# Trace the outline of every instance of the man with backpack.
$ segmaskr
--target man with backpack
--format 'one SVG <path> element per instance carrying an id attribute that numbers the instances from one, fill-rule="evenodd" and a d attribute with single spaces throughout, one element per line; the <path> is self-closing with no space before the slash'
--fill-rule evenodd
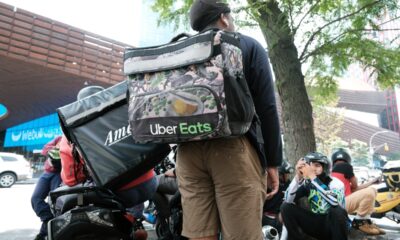
<path id="1" fill-rule="evenodd" d="M 374 210 L 375 199 L 378 191 L 370 185 L 376 183 L 377 179 L 371 181 L 360 185 L 358 183 L 351 164 L 351 157 L 344 149 L 340 148 L 334 152 L 331 157 L 333 162 L 332 176 L 336 177 L 344 183 L 345 189 L 346 210 L 350 214 L 357 213 L 352 222 L 352 227 L 361 231 L 369 235 L 374 235 L 385 234 L 385 231 L 380 228 L 371 221 L 370 217 Z"/>
<path id="2" fill-rule="evenodd" d="M 265 198 L 272 197 L 279 189 L 278 168 L 282 160 L 282 154 L 281 137 L 274 93 L 274 85 L 267 55 L 265 49 L 255 40 L 247 36 L 237 33 L 240 39 L 240 47 L 243 57 L 244 75 L 254 103 L 259 122 L 255 116 L 249 131 L 243 136 L 181 143 L 178 148 L 176 175 L 177 174 L 179 189 L 182 195 L 183 217 L 183 230 L 182 235 L 192 239 L 217 239 L 218 233 L 222 233 L 222 239 L 234 239 L 259 240 L 263 238 L 261 228 L 262 211 Z M 200 32 L 215 28 L 228 32 L 234 32 L 235 28 L 229 6 L 216 0 L 195 0 L 190 11 L 190 22 L 193 29 Z M 267 176 L 271 191 L 267 194 L 265 185 Z M 261 128 L 262 136 L 259 131 Z"/>

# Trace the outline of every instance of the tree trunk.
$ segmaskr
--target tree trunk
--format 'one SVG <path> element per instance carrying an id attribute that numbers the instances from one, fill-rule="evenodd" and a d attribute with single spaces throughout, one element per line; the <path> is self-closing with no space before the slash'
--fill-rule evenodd
<path id="1" fill-rule="evenodd" d="M 282 106 L 282 112 L 281 116 L 283 124 L 284 141 L 285 153 L 288 160 L 293 164 L 301 157 L 311 151 L 315 151 L 315 137 L 313 127 L 312 107 L 309 100 L 305 86 L 304 77 L 301 70 L 301 64 L 298 58 L 298 54 L 290 28 L 287 16 L 284 16 L 275 0 L 270 0 L 262 7 L 258 8 L 258 22 L 268 46 L 270 60 L 272 64 L 276 79 L 276 83 Z"/>

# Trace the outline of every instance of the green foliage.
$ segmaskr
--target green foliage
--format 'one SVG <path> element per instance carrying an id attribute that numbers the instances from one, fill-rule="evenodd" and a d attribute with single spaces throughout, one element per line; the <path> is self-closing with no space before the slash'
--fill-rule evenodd
<path id="1" fill-rule="evenodd" d="M 307 24 L 300 25 L 296 31 L 299 32 L 302 28 L 306 29 L 304 36 L 297 36 L 297 39 L 303 49 L 300 55 L 300 60 L 304 63 L 310 64 L 306 75 L 307 79 L 314 81 L 329 76 L 333 79 L 336 76 L 342 76 L 352 63 L 358 63 L 368 69 L 372 72 L 371 77 L 375 77 L 382 88 L 391 87 L 400 82 L 400 68 L 398 68 L 400 61 L 400 48 L 395 42 L 399 35 L 400 29 L 395 30 L 396 35 L 392 36 L 387 42 L 382 42 L 373 36 L 383 32 L 392 31 L 387 24 L 399 17 L 399 2 L 391 0 L 386 1 L 372 0 L 365 0 L 357 1 L 357 5 L 352 1 L 329 1 L 315 2 L 314 7 L 304 7 L 311 10 L 309 15 L 311 19 L 322 20 L 314 26 Z M 391 14 L 394 17 L 388 19 Z"/>
<path id="2" fill-rule="evenodd" d="M 312 98 L 314 105 L 321 105 L 319 106 L 330 105 L 328 104 L 337 100 L 336 90 L 337 92 L 338 85 L 337 83 L 332 76 L 324 76 L 324 72 L 314 76 L 308 83 L 308 88 L 307 88 L 309 96 Z"/>
<path id="3" fill-rule="evenodd" d="M 194 0 L 179 1 L 169 0 L 156 0 L 153 6 L 152 5 L 152 10 L 158 13 L 160 17 L 158 20 L 158 24 L 161 25 L 173 24 L 176 31 L 180 25 L 186 29 L 190 29 L 189 20 L 189 10 Z"/>
<path id="4" fill-rule="evenodd" d="M 325 154 L 329 154 L 333 148 L 339 146 L 340 142 L 337 136 L 341 130 L 344 120 L 343 114 L 340 109 L 336 109 L 337 101 L 332 101 L 329 105 L 325 106 L 315 105 L 315 103 L 313 107 L 314 119 L 314 131 L 316 139 L 317 145 L 317 149 Z"/>
<path id="5" fill-rule="evenodd" d="M 324 152 L 328 156 L 330 157 L 334 151 L 340 148 L 344 149 L 351 155 L 352 159 L 352 165 L 355 166 L 366 166 L 368 165 L 370 160 L 369 156 L 368 147 L 367 143 L 354 139 L 352 139 L 350 143 L 343 140 L 337 137 L 327 145 L 327 149 L 322 149 L 318 148 L 319 152 L 320 151 L 326 150 Z"/>
<path id="6" fill-rule="evenodd" d="M 369 162 L 369 149 L 367 143 L 353 139 L 352 141 L 351 139 L 351 148 L 352 164 L 354 166 L 368 166 Z"/>
<path id="7" fill-rule="evenodd" d="M 398 0 L 356 0 L 352 1 L 342 0 L 285 0 L 277 1 L 235 0 L 229 2 L 236 16 L 236 24 L 241 27 L 249 26 L 254 27 L 267 28 L 278 34 L 278 29 L 285 27 L 284 21 L 288 21 L 290 29 L 299 52 L 299 60 L 308 65 L 308 70 L 305 75 L 309 88 L 312 92 L 313 98 L 323 103 L 325 98 L 330 102 L 337 89 L 336 78 L 342 76 L 352 63 L 359 63 L 371 72 L 371 77 L 375 77 L 382 88 L 392 87 L 400 82 L 400 44 L 399 28 L 387 42 L 381 42 L 373 36 L 382 32 L 389 31 L 388 24 L 400 16 L 400 8 Z M 160 14 L 160 23 L 172 23 L 176 26 L 189 26 L 188 13 L 193 0 L 182 0 L 178 1 L 166 0 L 156 0 L 152 8 Z M 281 12 L 282 24 L 273 27 L 263 20 L 262 16 L 269 14 L 271 3 L 278 3 Z"/>
<path id="8" fill-rule="evenodd" d="M 332 155 L 333 151 L 339 148 L 348 149 L 349 149 L 349 143 L 336 136 L 329 141 L 324 144 L 317 142 L 317 151 L 321 152 L 325 154 L 329 157 Z"/>
<path id="9" fill-rule="evenodd" d="M 322 148 L 325 153 L 341 142 L 336 136 L 338 127 L 330 130 L 325 126 L 329 120 L 322 117 L 326 109 L 316 109 L 320 105 L 325 105 L 336 99 L 337 79 L 344 76 L 350 65 L 355 64 L 362 66 L 379 85 L 384 88 L 394 86 L 400 82 L 400 27 L 390 26 L 395 21 L 400 22 L 400 5 L 399 0 L 247 0 L 228 1 L 233 9 L 235 19 L 240 26 L 254 26 L 255 22 L 262 32 L 267 43 L 271 61 L 275 72 L 277 89 L 280 94 L 294 86 L 299 90 L 297 94 L 286 95 L 281 94 L 281 101 L 288 103 L 282 105 L 284 114 L 288 113 L 287 109 L 294 109 L 297 103 L 307 101 L 307 95 L 300 86 L 305 84 L 314 101 L 315 123 L 315 131 L 320 131 L 317 135 L 318 148 Z M 156 0 L 153 9 L 160 13 L 160 22 L 171 23 L 188 26 L 188 10 L 193 0 Z M 287 143 L 288 158 L 295 159 L 304 151 L 315 148 L 313 138 L 312 140 L 293 134 L 292 141 Z M 304 111 L 299 121 L 295 123 L 289 121 L 285 121 L 285 127 L 293 131 L 300 130 L 309 138 L 315 137 L 313 131 L 298 126 L 310 126 L 311 111 Z M 392 32 L 385 42 L 376 37 L 379 33 Z M 302 66 L 307 66 L 306 71 L 303 77 Z M 296 101 L 286 101 L 285 97 L 294 99 Z"/>

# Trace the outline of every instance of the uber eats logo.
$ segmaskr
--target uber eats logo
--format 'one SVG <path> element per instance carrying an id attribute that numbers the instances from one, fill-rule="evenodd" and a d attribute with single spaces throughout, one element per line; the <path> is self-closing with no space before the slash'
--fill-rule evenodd
<path id="1" fill-rule="evenodd" d="M 212 131 L 212 128 L 210 123 L 202 123 L 198 122 L 197 124 L 179 123 L 178 125 L 168 126 L 164 126 L 160 124 L 151 124 L 150 127 L 150 131 L 152 135 L 163 135 L 184 134 L 192 134 L 207 133 Z"/>

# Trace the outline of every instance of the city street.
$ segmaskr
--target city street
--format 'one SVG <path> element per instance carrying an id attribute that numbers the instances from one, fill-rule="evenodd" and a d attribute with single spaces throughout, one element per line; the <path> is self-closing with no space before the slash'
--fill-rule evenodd
<path id="1" fill-rule="evenodd" d="M 0 188 L 0 240 L 32 240 L 38 232 L 41 224 L 39 219 L 32 210 L 30 203 L 30 198 L 35 186 L 32 180 L 24 183 L 18 183 L 10 188 Z M 350 232 L 349 239 L 387 240 L 400 239 L 399 233 L 397 224 L 396 224 L 389 220 L 384 218 L 385 219 L 375 219 L 375 222 L 386 230 L 388 234 L 381 236 L 367 236 L 359 232 L 354 230 Z M 148 240 L 153 240 L 157 239 L 152 225 L 144 223 L 145 227 L 147 230 L 149 235 Z"/>
<path id="2" fill-rule="evenodd" d="M 30 200 L 35 184 L 29 183 L 18 183 L 9 188 L 0 188 L 0 240 L 28 240 L 33 239 L 38 232 L 41 224 L 40 219 L 36 216 L 31 207 Z"/>
<path id="3" fill-rule="evenodd" d="M 39 231 L 41 224 L 40 220 L 35 214 L 31 207 L 30 198 L 35 187 L 34 180 L 32 180 L 22 183 L 18 183 L 9 188 L 0 188 L 0 240 L 32 240 Z M 153 240 L 157 239 L 154 231 L 152 225 L 144 223 L 145 228 L 148 232 L 148 240 Z"/>

